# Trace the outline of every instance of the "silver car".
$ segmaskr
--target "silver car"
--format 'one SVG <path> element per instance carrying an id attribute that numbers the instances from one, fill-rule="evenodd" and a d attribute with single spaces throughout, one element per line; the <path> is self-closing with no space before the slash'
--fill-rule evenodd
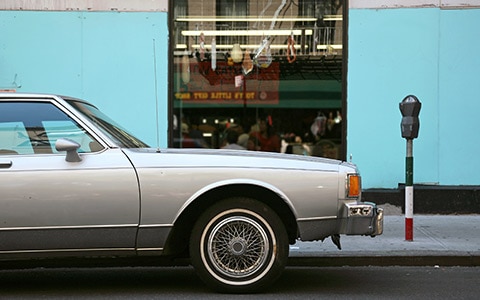
<path id="1" fill-rule="evenodd" d="M 235 150 L 181 149 L 152 149 L 104 115 L 94 106 L 82 100 L 57 95 L 0 93 L 0 260 L 44 259 L 102 257 L 114 259 L 127 257 L 140 260 L 146 257 L 186 258 L 192 264 L 200 277 L 207 285 L 221 292 L 239 293 L 257 291 L 269 285 L 280 276 L 289 256 L 289 245 L 299 241 L 323 240 L 329 236 L 339 246 L 339 234 L 375 236 L 382 233 L 383 212 L 372 203 L 361 202 L 361 179 L 356 166 L 350 163 L 314 157 Z"/>

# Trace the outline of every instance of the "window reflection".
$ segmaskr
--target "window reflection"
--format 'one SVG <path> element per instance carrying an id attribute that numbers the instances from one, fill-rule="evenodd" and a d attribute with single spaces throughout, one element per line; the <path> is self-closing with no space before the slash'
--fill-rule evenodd
<path id="1" fill-rule="evenodd" d="M 342 18 L 343 1 L 336 0 L 320 1 L 302 1 L 278 0 L 254 1 L 242 0 L 190 1 L 174 1 L 173 5 L 174 81 L 173 101 L 174 113 L 179 125 L 175 127 L 173 146 L 178 147 L 198 147 L 221 148 L 227 145 L 229 133 L 234 127 L 244 148 L 248 148 L 248 140 L 253 145 L 250 149 L 340 158 L 342 146 L 342 51 Z M 324 131 L 318 131 L 313 129 L 320 115 L 325 117 Z M 278 143 L 274 142 L 275 146 L 266 146 L 272 136 L 278 137 Z"/>

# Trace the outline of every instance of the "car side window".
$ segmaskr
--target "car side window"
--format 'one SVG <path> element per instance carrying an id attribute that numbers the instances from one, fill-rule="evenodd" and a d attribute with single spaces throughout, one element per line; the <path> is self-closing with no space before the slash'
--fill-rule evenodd
<path id="1" fill-rule="evenodd" d="M 0 125 L 0 155 L 11 154 L 33 154 L 34 152 L 29 140 L 27 132 L 22 122 L 2 122 Z"/>
<path id="2" fill-rule="evenodd" d="M 79 152 L 86 153 L 99 151 L 104 148 L 75 121 L 53 104 L 49 102 L 28 102 L 21 101 L 17 102 L 0 102 L 0 155 L 8 155 L 49 154 L 58 153 L 55 148 L 55 142 L 60 138 L 66 138 L 74 141 L 80 144 Z"/>

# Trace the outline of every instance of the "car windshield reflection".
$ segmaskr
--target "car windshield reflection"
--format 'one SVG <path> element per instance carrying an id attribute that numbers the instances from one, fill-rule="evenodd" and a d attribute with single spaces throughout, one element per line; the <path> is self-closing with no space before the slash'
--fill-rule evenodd
<path id="1" fill-rule="evenodd" d="M 86 117 L 90 120 L 106 135 L 121 147 L 126 148 L 145 148 L 149 147 L 148 145 L 131 134 L 129 133 L 118 124 L 100 111 L 95 107 L 86 103 L 78 101 L 72 100 L 67 100 L 70 104 Z"/>

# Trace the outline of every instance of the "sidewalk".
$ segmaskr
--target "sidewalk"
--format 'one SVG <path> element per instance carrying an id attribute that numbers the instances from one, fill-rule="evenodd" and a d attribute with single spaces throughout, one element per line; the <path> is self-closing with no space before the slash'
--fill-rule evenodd
<path id="1" fill-rule="evenodd" d="M 290 247 L 289 265 L 294 266 L 335 266 L 352 265 L 356 266 L 375 265 L 379 266 L 390 265 L 401 265 L 420 266 L 424 265 L 453 266 L 480 266 L 480 215 L 414 215 L 413 222 L 413 241 L 405 241 L 405 216 L 397 214 L 393 215 L 386 214 L 384 221 L 384 230 L 383 234 L 374 238 L 362 236 L 341 236 L 342 250 L 338 250 L 329 238 L 322 242 L 298 242 Z"/>

